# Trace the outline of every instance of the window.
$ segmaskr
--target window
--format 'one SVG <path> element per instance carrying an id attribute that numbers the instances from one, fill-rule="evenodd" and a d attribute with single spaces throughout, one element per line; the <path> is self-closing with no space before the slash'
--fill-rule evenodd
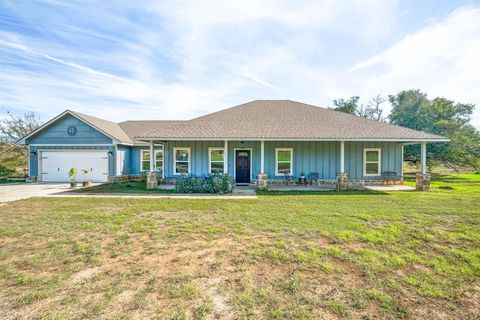
<path id="1" fill-rule="evenodd" d="M 381 149 L 379 148 L 365 148 L 364 151 L 364 167 L 363 165 L 364 171 L 364 176 L 378 176 L 382 173 L 380 173 L 381 167 Z"/>
<path id="2" fill-rule="evenodd" d="M 141 166 L 140 170 L 143 171 L 149 171 L 150 169 L 150 150 L 141 150 Z M 159 171 L 163 171 L 163 149 L 161 150 L 155 150 L 156 161 L 155 170 Z"/>
<path id="3" fill-rule="evenodd" d="M 190 173 L 190 148 L 174 148 L 174 169 L 173 167 L 174 174 L 186 174 Z"/>
<path id="4" fill-rule="evenodd" d="M 209 173 L 224 173 L 224 165 L 225 161 L 224 154 L 224 148 L 209 148 Z"/>
<path id="5" fill-rule="evenodd" d="M 293 171 L 292 169 L 293 159 L 293 149 L 291 148 L 276 148 L 276 169 L 275 174 L 278 175 L 291 175 Z"/>

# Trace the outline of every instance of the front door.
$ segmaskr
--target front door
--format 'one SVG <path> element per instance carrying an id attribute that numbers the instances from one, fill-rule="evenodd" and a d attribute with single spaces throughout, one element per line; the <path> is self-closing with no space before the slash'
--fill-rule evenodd
<path id="1" fill-rule="evenodd" d="M 251 177 L 250 169 L 250 150 L 236 150 L 235 159 L 236 159 L 235 174 L 236 179 L 236 183 L 250 183 L 250 175 Z"/>

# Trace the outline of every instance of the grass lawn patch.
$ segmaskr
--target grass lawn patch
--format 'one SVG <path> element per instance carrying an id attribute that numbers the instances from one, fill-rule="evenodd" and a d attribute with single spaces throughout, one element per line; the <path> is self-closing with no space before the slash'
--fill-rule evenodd
<path id="1" fill-rule="evenodd" d="M 170 193 L 174 193 L 176 189 L 146 189 L 146 183 L 141 181 L 134 181 L 130 182 L 112 183 L 107 183 L 95 186 L 73 190 L 69 192 L 76 193 L 105 193 L 103 194 L 112 193 Z"/>
<path id="2" fill-rule="evenodd" d="M 9 203 L 0 207 L 0 315 L 22 319 L 40 318 L 51 319 L 119 319 L 142 318 L 175 319 L 422 319 L 476 319 L 480 315 L 480 175 L 463 175 L 433 176 L 431 192 L 326 192 L 302 194 L 260 193 L 258 199 L 241 200 L 227 199 L 208 199 L 36 198 Z M 92 187 L 102 193 L 137 191 L 138 185 L 115 184 Z"/>

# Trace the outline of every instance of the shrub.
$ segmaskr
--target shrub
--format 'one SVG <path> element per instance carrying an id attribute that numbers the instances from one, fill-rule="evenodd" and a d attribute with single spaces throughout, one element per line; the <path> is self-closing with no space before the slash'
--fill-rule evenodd
<path id="1" fill-rule="evenodd" d="M 232 193 L 234 184 L 227 175 L 221 174 L 212 174 L 206 177 L 182 176 L 176 180 L 175 185 L 176 192 L 181 193 L 218 193 L 216 194 Z"/>

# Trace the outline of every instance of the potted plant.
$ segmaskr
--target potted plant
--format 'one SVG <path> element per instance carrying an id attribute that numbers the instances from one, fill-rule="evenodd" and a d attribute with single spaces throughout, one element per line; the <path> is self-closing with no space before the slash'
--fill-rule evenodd
<path id="1" fill-rule="evenodd" d="M 75 188 L 77 184 L 76 185 L 77 177 L 77 169 L 72 167 L 68 173 L 68 174 L 70 178 L 70 186 L 71 188 Z"/>
<path id="2" fill-rule="evenodd" d="M 88 181 L 88 174 L 89 170 L 87 169 L 82 169 L 83 179 L 82 186 L 84 187 L 88 187 L 92 185 L 91 181 Z"/>

